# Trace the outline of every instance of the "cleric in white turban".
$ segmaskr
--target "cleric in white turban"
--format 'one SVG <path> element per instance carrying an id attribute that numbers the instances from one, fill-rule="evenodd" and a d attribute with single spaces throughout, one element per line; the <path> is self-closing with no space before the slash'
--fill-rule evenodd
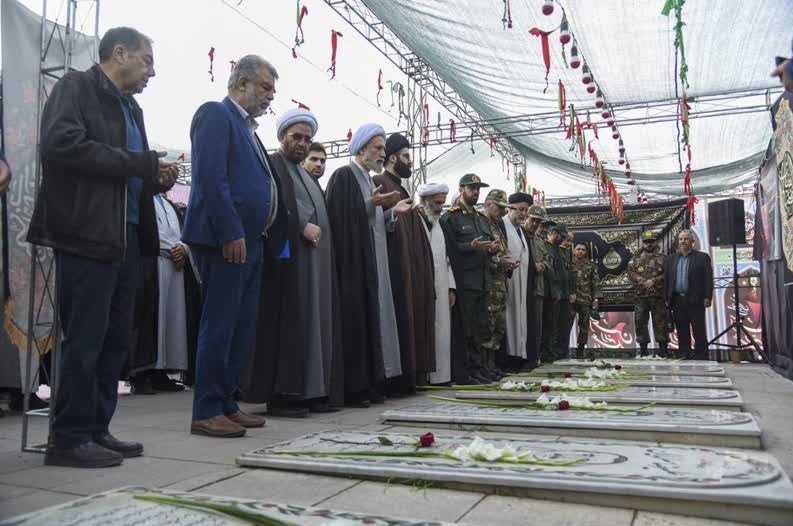
<path id="1" fill-rule="evenodd" d="M 419 186 L 417 192 L 419 197 L 422 198 L 431 196 L 439 194 L 448 194 L 449 190 L 448 185 L 441 183 L 426 183 Z"/>
<path id="2" fill-rule="evenodd" d="M 367 408 L 370 402 L 383 402 L 382 390 L 386 379 L 402 376 L 400 344 L 396 323 L 396 316 L 390 277 L 386 230 L 394 231 L 396 218 L 412 210 L 411 200 L 407 199 L 395 203 L 399 193 L 387 193 L 373 183 L 370 172 L 383 173 L 386 148 L 386 135 L 383 127 L 377 124 L 365 124 L 358 129 L 351 139 L 349 147 L 351 158 L 350 163 L 337 169 L 332 175 L 326 189 L 327 207 L 333 233 L 334 250 L 339 271 L 339 286 L 344 298 L 340 307 L 340 328 L 344 361 L 345 404 Z"/>
<path id="3" fill-rule="evenodd" d="M 277 137 L 280 141 L 283 137 L 289 127 L 299 123 L 307 124 L 311 129 L 312 138 L 318 131 L 318 122 L 314 114 L 307 110 L 302 108 L 295 108 L 287 111 L 280 115 L 276 121 Z"/>

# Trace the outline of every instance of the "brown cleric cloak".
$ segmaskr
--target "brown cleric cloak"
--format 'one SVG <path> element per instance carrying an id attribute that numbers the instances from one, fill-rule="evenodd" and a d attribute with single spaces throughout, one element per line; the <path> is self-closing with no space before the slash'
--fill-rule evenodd
<path id="1" fill-rule="evenodd" d="M 251 403 L 269 402 L 275 398 L 290 400 L 302 400 L 306 389 L 305 376 L 310 345 L 308 340 L 309 329 L 304 301 L 309 295 L 305 288 L 307 284 L 301 279 L 300 264 L 307 256 L 306 251 L 311 250 L 304 240 L 298 224 L 298 207 L 293 181 L 288 172 L 287 161 L 280 151 L 270 156 L 274 173 L 280 182 L 281 199 L 289 214 L 287 237 L 289 245 L 289 257 L 282 259 L 274 255 L 272 251 L 265 249 L 255 343 L 241 374 L 242 400 Z M 335 337 L 327 396 L 333 405 L 343 404 L 343 363 L 340 351 L 340 339 Z M 335 282 L 324 285 L 332 287 L 334 296 L 334 304 L 338 305 L 338 290 Z M 334 318 L 333 326 L 338 326 L 338 317 Z M 338 313 L 338 308 L 333 308 L 334 315 Z"/>
<path id="2" fill-rule="evenodd" d="M 432 250 L 422 224 L 423 219 L 417 210 L 399 218 L 394 231 L 388 233 L 388 248 L 391 283 L 397 319 L 403 375 L 403 386 L 410 388 L 416 385 L 416 378 L 418 374 L 422 384 L 426 382 L 426 375 L 435 370 L 435 300 L 434 267 Z M 411 197 L 402 185 L 398 176 L 386 172 L 373 178 L 374 183 L 383 187 L 383 193 L 398 191 L 402 200 Z"/>

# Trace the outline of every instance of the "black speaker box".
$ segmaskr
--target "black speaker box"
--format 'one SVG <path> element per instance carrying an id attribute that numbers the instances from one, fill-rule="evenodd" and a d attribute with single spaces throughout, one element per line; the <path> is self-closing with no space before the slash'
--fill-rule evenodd
<path id="1" fill-rule="evenodd" d="M 735 244 L 740 245 L 746 244 L 745 224 L 744 213 L 744 202 L 740 199 L 731 198 L 714 202 L 708 203 L 709 227 L 709 241 L 712 246 L 722 246 Z"/>

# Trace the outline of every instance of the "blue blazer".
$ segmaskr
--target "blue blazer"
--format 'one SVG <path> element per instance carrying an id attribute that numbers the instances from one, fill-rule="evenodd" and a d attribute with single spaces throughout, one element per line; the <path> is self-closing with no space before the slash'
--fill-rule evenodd
<path id="1" fill-rule="evenodd" d="M 186 243 L 220 248 L 224 243 L 237 239 L 255 240 L 261 236 L 272 205 L 271 181 L 275 180 L 280 201 L 280 181 L 272 175 L 257 151 L 257 146 L 240 112 L 228 97 L 221 102 L 209 102 L 202 105 L 194 115 L 191 126 L 191 191 L 182 236 Z M 270 230 L 268 248 L 273 252 L 283 250 L 286 234 L 286 208 L 279 202 L 277 219 Z M 272 167 L 265 150 L 264 156 Z"/>

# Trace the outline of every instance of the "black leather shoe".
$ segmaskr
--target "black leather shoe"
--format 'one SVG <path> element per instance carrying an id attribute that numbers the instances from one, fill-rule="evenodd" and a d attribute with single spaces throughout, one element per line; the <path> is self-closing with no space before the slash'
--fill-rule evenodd
<path id="1" fill-rule="evenodd" d="M 359 399 L 357 400 L 353 400 L 345 401 L 345 406 L 351 408 L 368 408 L 371 406 L 371 402 L 366 399 Z"/>
<path id="2" fill-rule="evenodd" d="M 173 380 L 173 379 L 168 378 L 164 381 L 152 381 L 151 385 L 154 390 L 160 392 L 180 392 L 186 390 L 184 385 Z"/>
<path id="3" fill-rule="evenodd" d="M 386 396 L 374 390 L 371 390 L 368 395 L 369 401 L 374 404 L 385 404 Z"/>
<path id="4" fill-rule="evenodd" d="M 130 390 L 131 394 L 136 395 L 153 395 L 157 393 L 150 381 L 146 380 L 134 381 L 129 382 L 130 386 Z"/>
<path id="5" fill-rule="evenodd" d="M 290 418 L 304 418 L 308 416 L 309 412 L 308 408 L 299 406 L 287 405 L 285 406 L 280 406 L 268 407 L 266 414 L 270 416 Z"/>
<path id="6" fill-rule="evenodd" d="M 326 402 L 314 402 L 309 405 L 309 411 L 313 413 L 329 413 L 338 412 L 340 409 L 334 406 L 333 406 Z"/>
<path id="7" fill-rule="evenodd" d="M 109 433 L 94 438 L 94 442 L 98 445 L 121 454 L 124 458 L 129 458 L 141 456 L 143 452 L 143 445 L 136 442 L 125 442 L 119 440 Z"/>
<path id="8" fill-rule="evenodd" d="M 123 463 L 123 456 L 119 453 L 106 448 L 91 441 L 72 448 L 62 448 L 50 445 L 45 453 L 44 465 L 55 466 L 85 468 L 99 468 L 117 466 Z"/>

